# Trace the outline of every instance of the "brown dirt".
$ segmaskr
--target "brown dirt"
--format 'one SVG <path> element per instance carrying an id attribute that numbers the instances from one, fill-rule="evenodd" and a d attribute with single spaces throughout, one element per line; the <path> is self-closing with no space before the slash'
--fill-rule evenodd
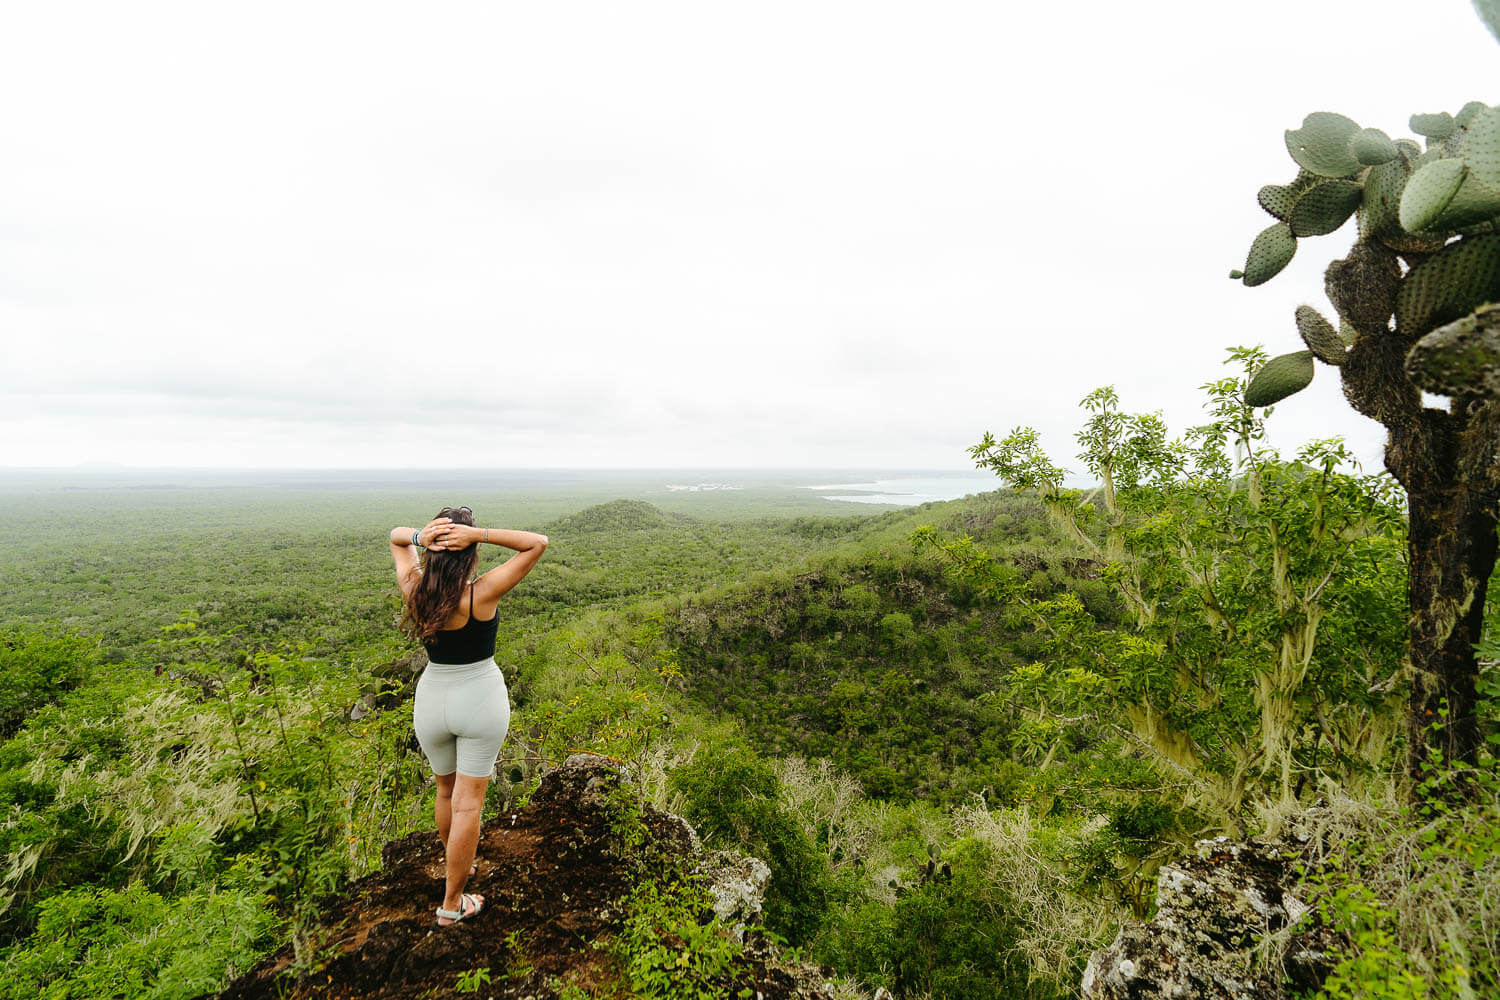
<path id="1" fill-rule="evenodd" d="M 467 888 L 486 897 L 481 914 L 443 929 L 435 926 L 435 908 L 442 903 L 444 860 L 435 832 L 414 834 L 385 846 L 382 870 L 352 883 L 340 899 L 329 902 L 316 971 L 295 978 L 290 944 L 229 985 L 218 1000 L 327 998 L 331 1000 L 422 1000 L 468 996 L 484 998 L 553 998 L 557 982 L 574 983 L 591 996 L 625 996 L 615 961 L 595 943 L 606 941 L 622 923 L 634 868 L 612 829 L 607 795 L 621 783 L 618 770 L 599 764 L 574 765 L 577 758 L 545 776 L 527 808 L 486 820 L 479 843 L 478 873 Z M 685 870 L 699 851 L 695 837 L 682 819 L 647 809 L 643 815 L 649 848 L 658 857 L 680 859 Z M 765 998 L 800 996 L 805 974 L 783 969 L 771 949 L 755 947 L 738 982 L 752 983 Z M 459 974 L 488 968 L 490 981 L 473 993 L 457 992 Z"/>

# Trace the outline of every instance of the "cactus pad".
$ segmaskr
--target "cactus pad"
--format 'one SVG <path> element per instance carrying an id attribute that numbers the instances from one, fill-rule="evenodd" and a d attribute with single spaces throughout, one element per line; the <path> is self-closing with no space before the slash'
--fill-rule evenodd
<path id="1" fill-rule="evenodd" d="M 1500 233 L 1463 238 L 1448 245 L 1412 269 L 1401 282 L 1395 309 L 1397 331 L 1409 337 L 1419 337 L 1435 327 L 1455 320 L 1471 312 L 1480 304 L 1500 299 Z"/>
<path id="2" fill-rule="evenodd" d="M 1399 221 L 1399 205 L 1410 171 L 1404 157 L 1371 168 L 1365 177 L 1361 207 L 1359 211 L 1359 224 L 1361 235 L 1365 237 L 1395 235 L 1401 232 Z"/>
<path id="3" fill-rule="evenodd" d="M 1313 236 L 1331 233 L 1343 225 L 1361 202 L 1363 190 L 1359 184 L 1345 180 L 1326 180 L 1308 189 L 1298 197 L 1288 221 L 1294 236 Z"/>
<path id="4" fill-rule="evenodd" d="M 1383 131 L 1373 128 L 1367 128 L 1352 134 L 1350 141 L 1350 150 L 1356 159 L 1363 165 L 1377 165 L 1388 162 L 1399 155 L 1396 145 Z"/>
<path id="5" fill-rule="evenodd" d="M 1500 110 L 1486 108 L 1476 116 L 1467 132 L 1463 158 L 1479 184 L 1492 191 L 1500 192 Z"/>
<path id="6" fill-rule="evenodd" d="M 1411 130 L 1428 139 L 1430 145 L 1439 142 L 1451 135 L 1457 127 L 1453 117 L 1446 112 L 1432 114 L 1415 114 L 1410 117 L 1409 124 Z"/>
<path id="7" fill-rule="evenodd" d="M 1313 307 L 1304 305 L 1297 307 L 1295 314 L 1297 329 L 1307 347 L 1318 359 L 1335 366 L 1344 364 L 1347 359 L 1347 349 L 1338 331 Z"/>
<path id="8" fill-rule="evenodd" d="M 1500 305 L 1489 304 L 1422 337 L 1407 355 L 1404 366 L 1409 376 L 1420 388 L 1443 395 L 1457 397 L 1492 397 L 1500 392 Z"/>
<path id="9" fill-rule="evenodd" d="M 1471 172 L 1465 179 L 1452 199 L 1432 225 L 1434 229 L 1443 232 L 1452 232 L 1500 217 L 1500 193 L 1480 183 Z"/>
<path id="10" fill-rule="evenodd" d="M 1257 200 L 1263 209 L 1276 218 L 1282 221 L 1289 221 L 1293 209 L 1299 197 L 1309 188 L 1321 180 L 1318 176 L 1302 170 L 1289 185 L 1266 185 L 1258 191 Z"/>
<path id="11" fill-rule="evenodd" d="M 1474 0 L 1474 7 L 1482 20 L 1496 38 L 1500 41 L 1500 4 L 1493 0 Z"/>
<path id="12" fill-rule="evenodd" d="M 1460 128 L 1466 129 L 1470 126 L 1478 114 L 1488 110 L 1488 106 L 1478 101 L 1466 103 L 1455 117 L 1455 124 Z"/>
<path id="13" fill-rule="evenodd" d="M 1440 248 L 1447 238 L 1441 234 L 1411 234 L 1402 229 L 1399 219 L 1399 207 L 1404 188 L 1412 171 L 1409 161 L 1418 150 L 1410 140 L 1401 140 L 1396 143 L 1402 154 L 1400 158 L 1368 169 L 1364 179 L 1364 192 L 1359 214 L 1360 237 L 1378 239 L 1383 245 L 1402 253 L 1430 253 Z"/>
<path id="14" fill-rule="evenodd" d="M 1350 148 L 1352 138 L 1360 129 L 1357 123 L 1344 116 L 1327 112 L 1315 112 L 1305 117 L 1302 129 L 1286 131 L 1285 140 L 1289 154 L 1305 170 L 1322 177 L 1333 178 L 1349 177 L 1364 168 Z"/>
<path id="15" fill-rule="evenodd" d="M 1403 229 L 1409 232 L 1421 232 L 1430 228 L 1457 193 L 1468 171 L 1461 159 L 1436 159 L 1425 164 L 1413 173 L 1407 182 L 1400 200 L 1399 221 Z"/>
<path id="16" fill-rule="evenodd" d="M 1275 218 L 1282 221 L 1287 221 L 1295 204 L 1296 194 L 1292 187 L 1284 185 L 1265 185 L 1257 192 L 1257 201 L 1263 209 Z"/>
<path id="17" fill-rule="evenodd" d="M 1244 395 L 1245 406 L 1262 407 L 1271 405 L 1303 389 L 1312 381 L 1314 373 L 1313 352 L 1308 350 L 1279 356 L 1271 359 L 1259 369 L 1246 388 Z"/>
<path id="18" fill-rule="evenodd" d="M 1269 280 L 1282 270 L 1292 258 L 1296 249 L 1296 239 L 1287 223 L 1279 221 L 1260 233 L 1251 246 L 1243 272 L 1243 281 L 1246 286 L 1256 286 Z"/>

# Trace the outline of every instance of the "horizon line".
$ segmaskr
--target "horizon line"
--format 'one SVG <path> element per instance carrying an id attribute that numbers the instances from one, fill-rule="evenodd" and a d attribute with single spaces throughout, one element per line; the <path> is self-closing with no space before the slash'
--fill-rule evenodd
<path id="1" fill-rule="evenodd" d="M 956 469 L 940 467 L 887 465 L 782 465 L 746 466 L 727 465 L 615 466 L 518 466 L 478 467 L 468 466 L 467 471 L 477 474 L 511 472 L 788 472 L 823 471 L 877 473 L 902 472 L 927 472 L 949 474 L 985 474 L 985 470 L 968 468 Z M 73 473 L 164 472 L 395 472 L 427 473 L 466 468 L 460 465 L 378 466 L 148 466 L 101 464 L 79 464 L 62 466 L 20 466 L 0 465 L 0 472 Z"/>

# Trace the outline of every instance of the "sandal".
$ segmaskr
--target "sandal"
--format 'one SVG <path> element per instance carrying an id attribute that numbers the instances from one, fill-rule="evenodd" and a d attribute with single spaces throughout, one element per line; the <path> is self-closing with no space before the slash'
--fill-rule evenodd
<path id="1" fill-rule="evenodd" d="M 482 911 L 484 902 L 482 896 L 470 894 L 461 894 L 460 910 L 455 911 L 437 907 L 435 925 L 440 928 L 450 927 L 459 922 L 472 918 Z M 440 920 L 446 920 L 450 922 L 444 925 Z M 470 908 L 465 909 L 466 903 Z"/>

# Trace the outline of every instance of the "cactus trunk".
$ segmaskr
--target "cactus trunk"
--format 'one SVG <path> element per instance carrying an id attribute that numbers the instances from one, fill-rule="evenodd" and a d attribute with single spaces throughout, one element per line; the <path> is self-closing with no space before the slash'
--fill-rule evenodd
<path id="1" fill-rule="evenodd" d="M 1476 714 L 1476 668 L 1474 647 L 1481 635 L 1487 586 L 1497 558 L 1497 519 L 1493 496 L 1477 495 L 1463 483 L 1451 480 L 1408 489 L 1409 515 L 1409 633 L 1413 678 L 1407 722 L 1409 742 L 1408 771 L 1414 784 L 1420 785 L 1432 765 L 1478 763 L 1479 735 Z"/>

